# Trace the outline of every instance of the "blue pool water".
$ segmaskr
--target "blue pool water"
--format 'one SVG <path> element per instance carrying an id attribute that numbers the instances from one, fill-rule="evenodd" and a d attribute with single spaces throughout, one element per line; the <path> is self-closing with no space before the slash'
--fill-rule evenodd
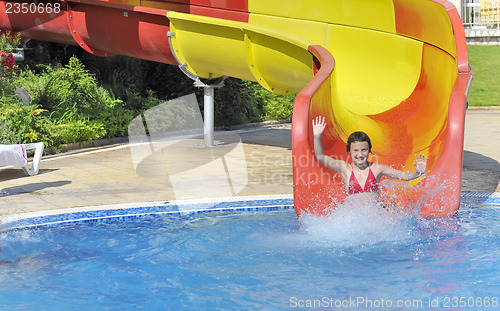
<path id="1" fill-rule="evenodd" d="M 248 209 L 241 208 L 236 212 L 199 213 L 188 215 L 180 213 L 145 213 L 138 217 L 104 219 L 86 223 L 79 214 L 78 221 L 2 232 L 0 258 L 0 310 L 172 310 L 286 310 L 293 309 L 398 310 L 500 310 L 500 199 L 464 199 L 457 216 L 442 218 L 423 218 L 401 214 L 391 214 L 359 205 L 338 211 L 334 218 L 297 217 L 294 211 L 288 208 Z"/>

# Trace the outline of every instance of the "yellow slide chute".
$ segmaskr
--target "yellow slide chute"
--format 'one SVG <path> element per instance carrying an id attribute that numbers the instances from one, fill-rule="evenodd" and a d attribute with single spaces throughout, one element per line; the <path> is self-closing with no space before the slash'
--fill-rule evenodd
<path id="1" fill-rule="evenodd" d="M 312 68 L 312 58 L 307 49 L 311 42 L 299 37 L 282 32 L 246 23 L 173 12 L 169 12 L 167 16 L 170 21 L 171 37 L 171 48 L 180 65 L 185 65 L 185 69 L 194 75 L 203 78 L 216 78 L 224 75 L 258 82 L 270 91 L 280 94 L 293 94 L 299 92 L 314 76 Z"/>

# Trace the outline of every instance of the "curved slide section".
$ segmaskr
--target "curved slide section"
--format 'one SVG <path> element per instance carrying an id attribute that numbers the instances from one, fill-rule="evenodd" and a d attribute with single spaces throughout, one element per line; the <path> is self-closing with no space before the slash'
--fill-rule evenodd
<path id="1" fill-rule="evenodd" d="M 472 76 L 468 63 L 463 26 L 456 10 L 451 3 L 439 0 L 388 0 L 352 1 L 250 0 L 223 1 L 193 0 L 152 1 L 144 0 L 88 0 L 57 2 L 49 0 L 52 8 L 58 3 L 59 11 L 21 14 L 22 2 L 0 1 L 0 30 L 20 31 L 23 37 L 78 45 L 93 54 L 104 56 L 121 54 L 180 66 L 188 74 L 208 79 L 229 76 L 258 82 L 270 91 L 280 94 L 298 94 L 295 102 L 292 129 L 294 200 L 297 213 L 326 214 L 345 199 L 345 188 L 339 174 L 329 171 L 314 159 L 311 120 L 319 114 L 327 117 L 328 126 L 323 136 L 324 150 L 330 156 L 350 160 L 345 150 L 347 136 L 356 129 L 367 132 L 374 143 L 372 160 L 391 165 L 399 169 L 412 169 L 415 154 L 424 153 L 428 158 L 428 174 L 410 184 L 382 182 L 382 198 L 390 204 L 399 204 L 418 209 L 421 215 L 444 216 L 454 214 L 459 206 L 466 96 Z"/>
<path id="2" fill-rule="evenodd" d="M 312 91 L 299 93 L 294 109 L 293 131 L 294 173 L 294 198 L 298 213 L 305 212 L 322 215 L 332 211 L 324 205 L 332 207 L 342 203 L 346 196 L 344 183 L 340 174 L 329 171 L 315 161 L 311 120 L 318 115 L 328 116 L 327 129 L 323 135 L 324 153 L 350 162 L 346 149 L 347 136 L 358 129 L 367 132 L 373 143 L 372 161 L 378 161 L 403 170 L 413 169 L 414 155 L 424 153 L 428 159 L 428 174 L 412 182 L 410 187 L 405 183 L 390 183 L 382 181 L 382 197 L 386 204 L 404 205 L 409 208 L 417 208 L 420 215 L 433 216 L 445 216 L 454 214 L 458 208 L 460 198 L 464 121 L 466 105 L 466 96 L 472 76 L 468 63 L 462 23 L 453 5 L 443 1 L 394 1 L 394 30 L 373 31 L 376 21 L 369 27 L 340 29 L 344 26 L 331 25 L 329 42 L 324 44 L 333 57 L 324 54 L 320 63 L 336 63 L 329 66 L 330 75 L 326 74 L 323 83 L 311 86 Z"/>

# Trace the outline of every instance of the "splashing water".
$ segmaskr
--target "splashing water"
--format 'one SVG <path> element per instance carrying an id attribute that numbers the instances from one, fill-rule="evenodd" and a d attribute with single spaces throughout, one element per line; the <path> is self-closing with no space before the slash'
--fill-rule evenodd
<path id="1" fill-rule="evenodd" d="M 373 202 L 361 201 L 354 198 L 348 198 L 344 203 L 340 205 L 326 217 L 322 217 L 310 215 L 303 215 L 300 219 L 304 234 L 302 238 L 310 240 L 309 242 L 341 246 L 354 246 L 364 244 L 374 244 L 380 242 L 404 242 L 412 238 L 412 231 L 416 223 L 416 216 L 411 212 L 399 212 L 394 208 L 385 208 L 378 204 Z"/>
<path id="2" fill-rule="evenodd" d="M 387 179 L 382 182 L 382 187 L 389 191 L 384 191 L 382 201 L 375 199 L 366 200 L 366 197 L 350 196 L 342 203 L 333 203 L 327 208 L 331 210 L 328 216 L 317 216 L 310 214 L 304 214 L 299 219 L 302 231 L 301 240 L 305 243 L 311 243 L 315 245 L 348 247 L 372 245 L 385 242 L 396 244 L 413 243 L 420 239 L 419 228 L 423 220 L 419 215 L 420 210 L 427 201 L 441 191 L 447 184 L 440 184 L 434 190 L 420 186 L 412 186 L 404 182 Z M 419 193 L 404 204 L 400 201 L 401 196 Z"/>

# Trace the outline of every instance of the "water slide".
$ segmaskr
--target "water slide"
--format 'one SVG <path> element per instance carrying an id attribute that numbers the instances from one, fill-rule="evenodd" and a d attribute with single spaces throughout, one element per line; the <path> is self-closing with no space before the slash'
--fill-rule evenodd
<path id="1" fill-rule="evenodd" d="M 292 123 L 293 173 L 294 202 L 297 214 L 308 213 L 324 215 L 346 198 L 345 188 L 339 174 L 328 170 L 315 160 L 311 120 L 318 115 L 326 116 L 327 128 L 322 136 L 325 153 L 333 157 L 349 160 L 345 147 L 347 138 L 352 131 L 363 130 L 370 136 L 373 144 L 371 159 L 404 170 L 412 170 L 415 154 L 425 154 L 429 161 L 427 174 L 409 183 L 382 181 L 381 197 L 384 201 L 416 209 L 423 216 L 447 216 L 456 213 L 460 199 L 464 128 L 467 92 L 473 75 L 468 61 L 463 25 L 455 7 L 449 2 L 441 0 L 314 0 L 232 0 L 81 0 L 69 1 L 41 0 L 35 5 L 29 2 L 0 0 L 0 30 L 20 32 L 26 38 L 78 45 L 90 53 L 101 56 L 125 55 L 179 66 L 186 74 L 208 79 L 229 76 L 258 82 L 270 91 L 279 94 L 296 94 Z"/>

